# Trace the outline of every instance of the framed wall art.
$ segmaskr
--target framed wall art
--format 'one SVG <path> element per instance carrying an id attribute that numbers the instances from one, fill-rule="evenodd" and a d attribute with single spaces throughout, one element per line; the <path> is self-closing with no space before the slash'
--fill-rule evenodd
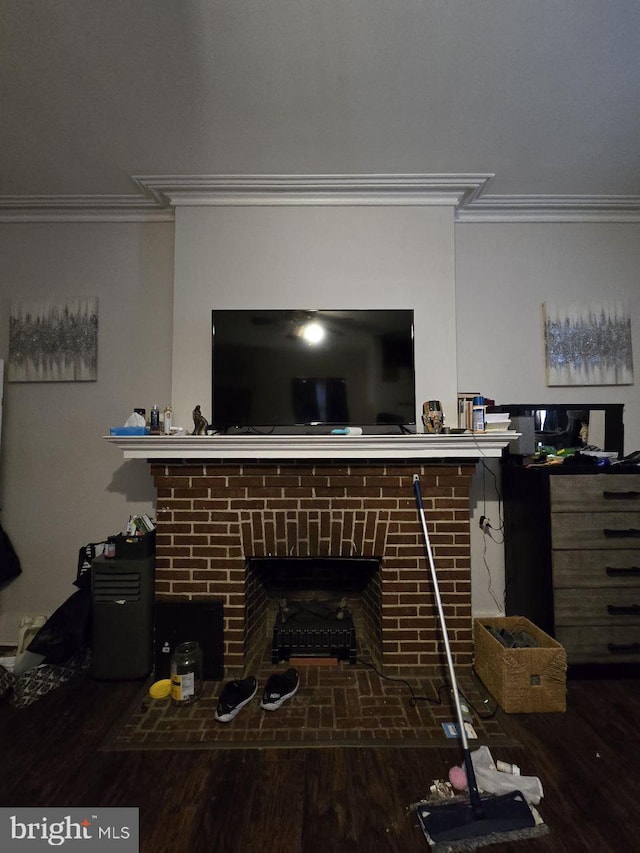
<path id="1" fill-rule="evenodd" d="M 9 354 L 7 369 L 8 382 L 57 382 L 95 381 L 97 376 L 98 314 L 98 297 L 83 297 L 59 301 L 38 300 L 32 301 L 21 300 L 13 302 L 10 309 Z"/>
<path id="2" fill-rule="evenodd" d="M 547 386 L 620 385 L 633 384 L 632 342 L 630 313 L 626 304 L 620 301 L 602 301 L 602 302 L 558 304 L 548 302 L 543 304 L 543 313 Z"/>

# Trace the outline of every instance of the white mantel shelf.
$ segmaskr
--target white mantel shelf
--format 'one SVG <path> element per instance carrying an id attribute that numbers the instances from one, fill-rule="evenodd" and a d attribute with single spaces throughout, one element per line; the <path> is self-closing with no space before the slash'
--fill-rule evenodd
<path id="1" fill-rule="evenodd" d="M 341 436 L 337 435 L 300 435 L 138 436 L 103 436 L 106 440 L 123 452 L 125 459 L 169 460 L 239 459 L 249 460 L 270 459 L 397 459 L 476 460 L 480 458 L 499 458 L 504 448 L 521 434 L 514 431 L 493 431 L 485 433 Z"/>

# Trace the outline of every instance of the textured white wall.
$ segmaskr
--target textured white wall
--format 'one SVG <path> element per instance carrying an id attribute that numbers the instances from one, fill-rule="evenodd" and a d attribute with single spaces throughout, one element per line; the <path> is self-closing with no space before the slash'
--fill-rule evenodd
<path id="1" fill-rule="evenodd" d="M 424 399 L 441 399 L 446 412 L 455 412 L 456 370 L 453 216 L 451 208 L 383 207 L 239 207 L 217 208 L 186 207 L 177 209 L 176 236 L 173 377 L 173 400 L 178 425 L 191 426 L 192 407 L 199 402 L 207 418 L 211 411 L 211 359 L 201 357 L 211 351 L 210 317 L 212 308 L 412 308 L 415 312 L 416 392 L 419 410 Z"/>
<path id="2" fill-rule="evenodd" d="M 16 642 L 19 619 L 24 615 L 49 614 L 72 594 L 79 547 L 124 529 L 130 513 L 153 510 L 155 494 L 146 461 L 124 461 L 120 452 L 101 439 L 112 425 L 122 424 L 135 405 L 147 407 L 170 400 L 173 228 L 172 224 L 135 224 L 62 223 L 9 225 L 2 228 L 2 274 L 0 278 L 0 355 L 7 358 L 10 300 L 99 296 L 98 378 L 96 382 L 5 383 L 2 445 L 0 460 L 0 490 L 1 520 L 21 560 L 23 574 L 0 592 L 0 643 Z"/>

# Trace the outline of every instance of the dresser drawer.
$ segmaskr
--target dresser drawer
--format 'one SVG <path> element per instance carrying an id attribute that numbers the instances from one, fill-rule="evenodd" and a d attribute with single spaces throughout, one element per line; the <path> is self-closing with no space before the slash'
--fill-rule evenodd
<path id="1" fill-rule="evenodd" d="M 640 626 L 640 587 L 636 588 L 618 588 L 602 589 L 598 588 L 582 589 L 556 589 L 554 596 L 554 608 L 556 631 L 558 626 L 579 625 L 633 625 Z"/>
<path id="2" fill-rule="evenodd" d="M 586 551 L 578 550 L 555 550 L 552 555 L 553 585 L 555 589 L 566 587 L 617 587 L 636 586 L 640 588 L 640 550 L 603 550 Z"/>
<path id="3" fill-rule="evenodd" d="M 608 512 L 640 510 L 640 475 L 631 474 L 609 475 L 562 475 L 550 476 L 549 483 L 552 512 L 560 512 L 601 511 Z"/>
<path id="4" fill-rule="evenodd" d="M 555 637 L 565 649 L 569 664 L 590 663 L 640 663 L 640 625 L 627 627 L 621 626 L 614 626 L 558 627 L 555 633 Z"/>
<path id="5" fill-rule="evenodd" d="M 551 528 L 552 548 L 557 549 L 627 549 L 640 548 L 640 512 L 564 512 L 551 514 Z"/>

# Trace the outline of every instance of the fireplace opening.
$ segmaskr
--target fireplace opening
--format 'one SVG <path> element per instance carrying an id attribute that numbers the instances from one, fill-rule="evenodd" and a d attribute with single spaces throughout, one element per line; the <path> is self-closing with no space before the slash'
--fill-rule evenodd
<path id="1" fill-rule="evenodd" d="M 358 557 L 251 557 L 246 562 L 246 590 L 245 643 L 250 657 L 261 659 L 267 649 L 271 655 L 272 663 L 298 658 L 334 658 L 354 663 L 357 655 L 366 652 L 376 665 L 381 666 L 382 640 L 380 558 Z"/>

